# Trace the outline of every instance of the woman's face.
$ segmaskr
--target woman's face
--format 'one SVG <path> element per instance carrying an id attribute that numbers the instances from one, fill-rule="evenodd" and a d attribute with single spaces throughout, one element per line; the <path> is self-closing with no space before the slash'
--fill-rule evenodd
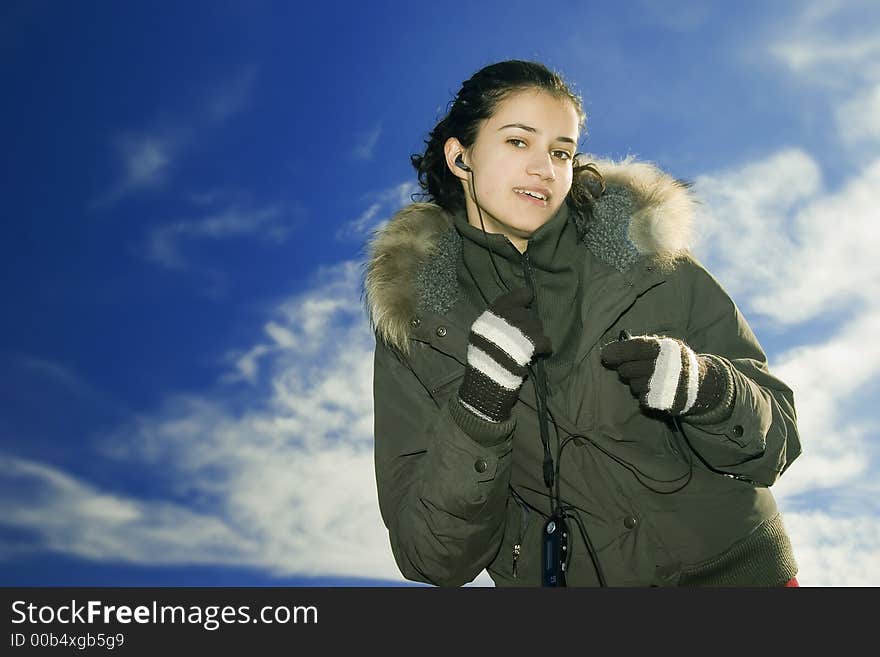
<path id="1" fill-rule="evenodd" d="M 462 159 L 471 169 L 486 232 L 505 234 L 520 252 L 524 252 L 531 234 L 555 215 L 565 199 L 572 185 L 572 163 L 578 137 L 578 117 L 572 103 L 537 90 L 525 90 L 513 94 L 499 104 L 494 115 L 483 123 L 471 148 L 463 150 L 458 140 L 452 137 L 447 143 L 447 160 L 451 170 L 463 181 L 469 222 L 476 227 L 481 227 L 479 214 L 472 195 L 470 173 L 454 166 L 455 155 L 463 151 Z M 528 195 L 525 190 L 541 195 L 543 199 Z"/>

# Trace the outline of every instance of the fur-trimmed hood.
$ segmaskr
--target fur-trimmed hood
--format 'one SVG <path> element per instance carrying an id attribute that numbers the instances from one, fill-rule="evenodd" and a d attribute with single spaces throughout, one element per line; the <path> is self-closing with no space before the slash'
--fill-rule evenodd
<path id="1" fill-rule="evenodd" d="M 605 180 L 606 191 L 595 203 L 591 217 L 585 218 L 573 213 L 582 241 L 595 257 L 621 272 L 625 272 L 639 259 L 646 256 L 654 260 L 661 269 L 673 268 L 675 260 L 689 251 L 692 238 L 695 201 L 688 184 L 673 178 L 649 162 L 635 162 L 631 157 L 618 162 L 599 159 L 591 159 Z M 382 228 L 375 231 L 368 243 L 364 291 L 371 328 L 387 343 L 405 351 L 411 318 L 424 307 L 425 285 L 439 286 L 447 299 L 455 299 L 454 262 L 424 274 L 443 250 L 440 246 L 457 235 L 452 218 L 438 205 L 431 203 L 413 203 L 399 210 Z M 444 308 L 430 308 L 440 312 Z"/>

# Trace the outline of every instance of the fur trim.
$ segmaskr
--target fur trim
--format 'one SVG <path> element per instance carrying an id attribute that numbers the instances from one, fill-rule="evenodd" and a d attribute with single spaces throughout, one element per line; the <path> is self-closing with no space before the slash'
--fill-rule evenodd
<path id="1" fill-rule="evenodd" d="M 586 157 L 586 161 L 592 161 L 605 180 L 607 192 L 595 202 L 593 221 L 581 226 L 584 243 L 598 258 L 624 272 L 640 256 L 650 256 L 661 269 L 672 269 L 676 260 L 687 253 L 691 241 L 695 202 L 687 183 L 674 179 L 649 162 L 635 162 L 631 156 L 619 162 Z M 413 203 L 398 211 L 385 225 L 376 229 L 368 242 L 364 291 L 371 329 L 388 344 L 408 355 L 410 322 L 422 306 L 419 271 L 429 264 L 444 236 L 452 227 L 452 219 L 435 203 Z"/>
<path id="2" fill-rule="evenodd" d="M 676 259 L 686 254 L 693 240 L 693 222 L 696 200 L 689 190 L 691 184 L 672 178 L 650 162 L 635 162 L 633 156 L 616 163 L 609 160 L 592 160 L 604 178 L 608 187 L 619 186 L 629 191 L 634 201 L 634 210 L 629 222 L 628 235 L 641 255 L 652 255 L 662 268 L 672 268 Z"/>
<path id="3" fill-rule="evenodd" d="M 408 334 L 410 323 L 418 303 L 418 289 L 414 284 L 417 271 L 431 255 L 441 234 L 448 229 L 452 221 L 441 207 L 432 203 L 413 203 L 397 212 L 385 226 L 376 230 L 369 241 L 365 283 L 365 292 L 371 328 L 387 343 L 408 353 Z"/>

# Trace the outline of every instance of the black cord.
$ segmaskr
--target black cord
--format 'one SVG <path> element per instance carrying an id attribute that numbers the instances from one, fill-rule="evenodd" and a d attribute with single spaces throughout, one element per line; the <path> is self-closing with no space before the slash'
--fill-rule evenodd
<path id="1" fill-rule="evenodd" d="M 573 518 L 577 523 L 598 579 L 600 587 L 607 587 L 607 582 L 599 562 L 598 555 L 589 537 L 579 513 L 574 505 L 568 504 L 562 508 L 564 518 Z M 556 473 L 557 481 L 557 496 L 559 496 L 559 470 L 561 462 L 561 457 L 564 447 L 574 440 L 579 435 L 570 435 L 562 443 L 557 452 L 557 469 Z M 568 571 L 572 551 L 568 552 L 565 571 Z M 568 513 L 568 511 L 574 511 L 574 513 Z"/>
<path id="2" fill-rule="evenodd" d="M 577 524 L 590 556 L 599 582 L 600 587 L 607 587 L 608 585 L 603 572 L 599 563 L 597 552 L 591 542 L 582 521 L 580 514 L 576 512 L 576 508 L 572 506 L 566 506 L 564 511 L 574 510 L 576 513 L 565 513 L 564 517 L 569 518 L 573 518 Z M 568 555 L 569 561 L 571 556 L 571 550 Z M 568 562 L 566 562 L 566 572 L 568 569 Z"/>
<path id="3" fill-rule="evenodd" d="M 474 174 L 473 169 L 469 169 L 471 180 L 471 185 L 472 197 L 477 208 L 484 237 L 485 247 L 489 254 L 494 268 L 499 280 L 504 288 L 509 292 L 510 288 L 504 280 L 499 271 L 493 255 L 492 251 L 489 247 L 487 234 L 483 220 L 480 206 L 476 197 Z M 477 287 L 487 306 L 491 305 L 479 285 L 477 283 Z M 470 272 L 472 277 L 473 278 L 472 272 Z"/>

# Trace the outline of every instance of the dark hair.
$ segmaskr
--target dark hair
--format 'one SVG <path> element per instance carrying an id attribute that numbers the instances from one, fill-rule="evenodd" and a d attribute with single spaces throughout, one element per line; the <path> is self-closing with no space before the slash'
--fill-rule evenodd
<path id="1" fill-rule="evenodd" d="M 455 211 L 466 206 L 460 181 L 448 168 L 445 158 L 444 146 L 449 137 L 456 137 L 466 149 L 475 142 L 481 122 L 491 117 L 500 103 L 512 94 L 529 89 L 544 91 L 559 99 L 567 99 L 573 104 L 579 120 L 579 128 L 585 128 L 586 117 L 580 97 L 573 92 L 561 76 L 540 63 L 518 60 L 509 60 L 485 66 L 463 83 L 446 115 L 429 134 L 424 153 L 411 155 L 412 166 L 417 170 L 419 185 L 423 191 L 420 195 L 436 203 L 448 211 Z M 604 190 L 604 181 L 593 163 L 580 164 L 577 154 L 573 162 L 573 180 L 569 197 L 576 209 L 584 211 L 590 208 L 594 199 Z"/>

